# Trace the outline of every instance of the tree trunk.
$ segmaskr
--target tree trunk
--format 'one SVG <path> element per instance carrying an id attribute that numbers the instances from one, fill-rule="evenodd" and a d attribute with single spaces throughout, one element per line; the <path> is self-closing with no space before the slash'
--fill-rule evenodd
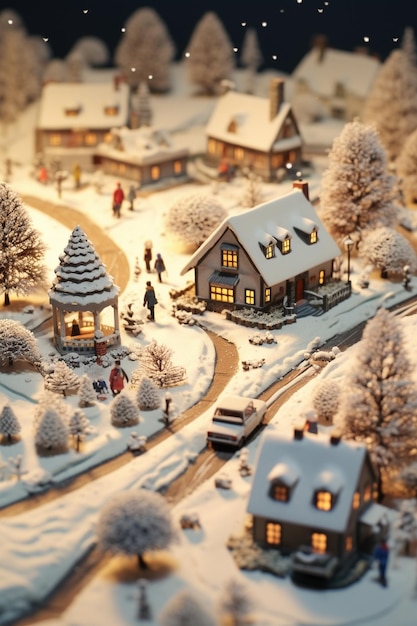
<path id="1" fill-rule="evenodd" d="M 7 290 L 4 294 L 4 306 L 9 306 L 10 304 L 9 294 Z"/>
<path id="2" fill-rule="evenodd" d="M 138 554 L 137 556 L 138 560 L 138 565 L 139 569 L 148 569 L 148 568 L 147 564 L 143 558 L 142 554 Z"/>

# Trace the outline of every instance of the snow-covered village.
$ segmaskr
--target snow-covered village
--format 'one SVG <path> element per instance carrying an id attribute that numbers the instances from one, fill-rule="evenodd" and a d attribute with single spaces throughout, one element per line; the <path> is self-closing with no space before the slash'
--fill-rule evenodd
<path id="1" fill-rule="evenodd" d="M 305 53 L 291 74 L 265 64 L 259 32 L 242 21 L 242 41 L 237 47 L 216 11 L 203 12 L 178 59 L 169 26 L 150 4 L 133 11 L 126 21 L 114 52 L 96 35 L 76 37 L 65 58 L 55 57 L 52 44 L 12 7 L 0 10 L 0 527 L 0 624 L 22 626 L 132 626 L 140 623 L 158 626 L 413 626 L 417 604 L 417 316 L 417 45 L 412 21 L 391 42 L 391 51 L 382 57 L 365 48 L 341 50 L 320 32 L 305 45 Z"/>

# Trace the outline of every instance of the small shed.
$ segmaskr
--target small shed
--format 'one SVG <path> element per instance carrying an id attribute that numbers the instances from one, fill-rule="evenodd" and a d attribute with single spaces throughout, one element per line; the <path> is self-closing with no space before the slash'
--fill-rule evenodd
<path id="1" fill-rule="evenodd" d="M 60 257 L 60 264 L 55 270 L 56 277 L 49 292 L 49 299 L 52 306 L 54 334 L 54 343 L 61 354 L 69 352 L 96 353 L 97 344 L 108 346 L 120 345 L 118 302 L 119 287 L 115 283 L 79 225 L 72 232 L 67 245 Z"/>

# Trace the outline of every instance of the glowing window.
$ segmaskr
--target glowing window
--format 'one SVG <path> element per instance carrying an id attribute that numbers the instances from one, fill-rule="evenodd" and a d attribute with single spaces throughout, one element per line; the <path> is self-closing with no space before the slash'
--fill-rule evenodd
<path id="1" fill-rule="evenodd" d="M 269 244 L 265 249 L 265 256 L 268 260 L 269 259 L 274 257 L 274 248 L 275 248 L 274 244 Z"/>
<path id="2" fill-rule="evenodd" d="M 183 166 L 181 161 L 177 160 L 178 161 L 174 161 L 173 169 L 175 174 L 181 174 L 183 171 Z"/>
<path id="3" fill-rule="evenodd" d="M 273 487 L 271 496 L 272 495 L 273 499 L 279 501 L 283 502 L 287 502 L 289 498 L 288 487 L 284 485 L 280 484 L 275 484 Z"/>
<path id="4" fill-rule="evenodd" d="M 333 496 L 330 492 L 326 491 L 317 491 L 315 495 L 315 504 L 317 509 L 324 511 L 331 511 L 333 504 Z"/>
<path id="5" fill-rule="evenodd" d="M 266 543 L 274 545 L 279 545 L 281 542 L 281 525 L 276 523 L 266 523 Z"/>
<path id="6" fill-rule="evenodd" d="M 156 165 L 151 167 L 151 176 L 152 180 L 158 180 L 160 177 L 160 167 Z"/>
<path id="7" fill-rule="evenodd" d="M 95 146 L 97 143 L 97 135 L 94 133 L 87 133 L 85 136 L 85 144 L 91 146 Z"/>
<path id="8" fill-rule="evenodd" d="M 234 292 L 231 288 L 214 285 L 210 285 L 210 299 L 216 301 L 231 303 L 235 302 L 234 301 Z"/>
<path id="9" fill-rule="evenodd" d="M 249 305 L 255 305 L 255 291 L 251 289 L 245 289 L 245 303 Z"/>
<path id="10" fill-rule="evenodd" d="M 352 536 L 347 536 L 345 540 L 345 550 L 347 551 L 351 551 L 353 548 L 353 540 Z"/>
<path id="11" fill-rule="evenodd" d="M 49 138 L 49 144 L 52 146 L 59 146 L 62 144 L 62 140 L 61 135 L 54 133 L 55 134 L 51 134 Z"/>
<path id="12" fill-rule="evenodd" d="M 211 154 L 215 154 L 216 152 L 217 145 L 216 140 L 212 139 L 211 138 L 208 142 L 208 152 Z"/>
<path id="13" fill-rule="evenodd" d="M 313 244 L 317 242 L 318 241 L 318 237 L 317 232 L 318 231 L 314 230 L 310 233 L 310 244 Z"/>
<path id="14" fill-rule="evenodd" d="M 112 133 L 109 132 L 104 135 L 103 139 L 105 143 L 111 143 L 113 138 Z"/>
<path id="15" fill-rule="evenodd" d="M 114 106 L 105 106 L 104 109 L 104 114 L 108 116 L 116 116 L 119 112 L 119 107 L 116 105 L 112 105 Z"/>
<path id="16" fill-rule="evenodd" d="M 325 272 L 324 270 L 320 270 L 319 273 L 319 284 L 322 285 L 324 284 L 325 280 Z"/>
<path id="17" fill-rule="evenodd" d="M 238 253 L 236 249 L 227 248 L 223 248 L 221 251 L 222 256 L 221 261 L 222 266 L 225 267 L 236 269 L 238 268 Z"/>
<path id="18" fill-rule="evenodd" d="M 371 486 L 372 485 L 367 485 L 364 490 L 364 494 L 363 496 L 364 502 L 368 502 L 371 498 L 372 491 Z"/>
<path id="19" fill-rule="evenodd" d="M 71 117 L 75 117 L 79 115 L 80 113 L 80 108 L 78 107 L 71 107 L 73 108 L 69 108 L 65 109 L 65 115 Z"/>
<path id="20" fill-rule="evenodd" d="M 360 494 L 359 492 L 355 492 L 353 496 L 353 498 L 352 505 L 353 509 L 358 509 L 360 506 Z"/>
<path id="21" fill-rule="evenodd" d="M 291 241 L 289 237 L 282 241 L 281 248 L 281 250 L 282 254 L 286 254 L 290 252 L 291 250 Z"/>
<path id="22" fill-rule="evenodd" d="M 327 548 L 327 538 L 326 534 L 322 533 L 312 533 L 311 538 L 311 545 L 314 551 L 322 554 L 326 552 Z"/>
<path id="23" fill-rule="evenodd" d="M 234 158 L 238 161 L 242 161 L 244 157 L 244 151 L 242 148 L 238 147 L 237 146 L 234 150 Z"/>
<path id="24" fill-rule="evenodd" d="M 264 299 L 265 297 L 265 303 L 269 303 L 271 300 L 271 288 L 266 288 L 265 290 L 265 294 Z"/>

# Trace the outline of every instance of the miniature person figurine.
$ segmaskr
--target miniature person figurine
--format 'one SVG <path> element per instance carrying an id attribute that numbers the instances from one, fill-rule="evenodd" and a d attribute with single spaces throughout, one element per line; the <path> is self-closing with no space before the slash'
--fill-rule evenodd
<path id="1" fill-rule="evenodd" d="M 136 190 L 134 186 L 132 184 L 129 189 L 128 196 L 129 204 L 130 202 L 129 209 L 130 211 L 134 211 L 134 201 L 136 197 Z"/>
<path id="2" fill-rule="evenodd" d="M 172 401 L 172 397 L 170 393 L 166 391 L 165 396 L 165 405 L 164 412 L 166 415 L 167 416 L 169 415 L 170 407 Z"/>
<path id="3" fill-rule="evenodd" d="M 119 218 L 120 218 L 121 207 L 124 199 L 124 193 L 120 182 L 118 182 L 116 188 L 113 193 L 113 215 Z"/>
<path id="4" fill-rule="evenodd" d="M 410 269 L 409 265 L 405 265 L 403 268 L 402 273 L 403 271 L 403 279 L 402 283 L 404 288 L 408 291 L 410 290 L 409 284 L 411 280 L 410 275 Z"/>
<path id="5" fill-rule="evenodd" d="M 144 249 L 144 259 L 146 267 L 147 273 L 151 272 L 151 268 L 150 263 L 152 259 L 152 249 L 153 245 L 151 241 L 150 240 L 146 241 L 145 240 Z"/>
<path id="6" fill-rule="evenodd" d="M 71 337 L 77 336 L 81 334 L 80 329 L 80 327 L 76 319 L 75 318 L 72 321 Z"/>
<path id="7" fill-rule="evenodd" d="M 144 296 L 143 306 L 149 308 L 149 313 L 147 317 L 148 320 L 155 321 L 155 317 L 154 310 L 156 304 L 158 303 L 156 297 L 154 289 L 150 281 L 146 281 L 146 290 Z"/>
<path id="8" fill-rule="evenodd" d="M 81 180 L 81 168 L 79 164 L 75 163 L 73 167 L 73 175 L 75 188 L 78 189 L 80 188 Z"/>
<path id="9" fill-rule="evenodd" d="M 161 276 L 162 274 L 166 269 L 164 262 L 160 253 L 158 253 L 155 262 L 154 267 L 156 271 L 158 276 L 158 280 L 161 284 L 162 281 L 162 277 Z"/>
<path id="10" fill-rule="evenodd" d="M 378 561 L 379 573 L 379 581 L 381 585 L 387 587 L 386 572 L 388 561 L 389 553 L 389 549 L 385 539 L 382 539 L 379 544 L 376 548 L 374 552 L 374 560 Z"/>
<path id="11" fill-rule="evenodd" d="M 109 380 L 110 388 L 112 392 L 113 396 L 120 394 L 124 387 L 124 381 L 129 382 L 128 376 L 124 370 L 121 366 L 120 360 L 116 360 L 115 364 L 110 373 Z"/>
<path id="12" fill-rule="evenodd" d="M 47 168 L 43 165 L 39 168 L 38 173 L 38 180 L 43 184 L 47 184 L 49 176 L 48 177 L 48 172 Z"/>

